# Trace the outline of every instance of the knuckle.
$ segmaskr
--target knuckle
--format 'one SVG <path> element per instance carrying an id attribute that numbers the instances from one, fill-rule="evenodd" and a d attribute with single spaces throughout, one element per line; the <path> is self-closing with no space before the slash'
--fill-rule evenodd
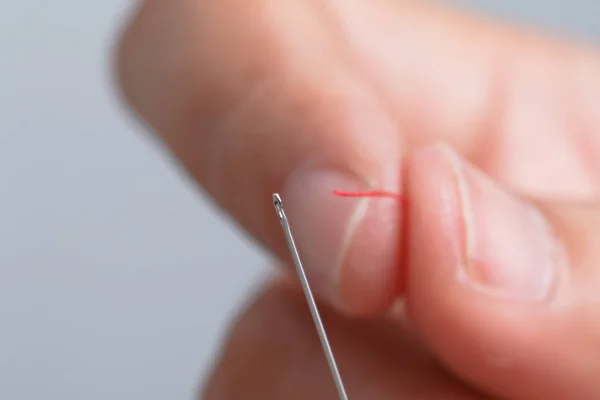
<path id="1" fill-rule="evenodd" d="M 163 117 L 168 115 L 180 106 L 179 99 L 180 88 L 185 78 L 182 73 L 186 63 L 185 50 L 181 43 L 185 43 L 185 37 L 178 41 L 176 36 L 183 36 L 181 26 L 176 23 L 182 13 L 181 6 L 185 1 L 177 0 L 168 2 L 160 0 L 147 0 L 134 10 L 124 25 L 116 45 L 115 60 L 116 78 L 126 101 L 148 122 L 161 132 L 165 127 L 163 123 L 167 122 Z"/>
<path id="2" fill-rule="evenodd" d="M 254 0 L 245 2 L 238 0 L 146 0 L 136 9 L 124 25 L 116 45 L 115 60 L 115 74 L 122 93 L 128 103 L 162 135 L 187 135 L 176 139 L 184 147 L 189 146 L 191 132 L 213 132 L 212 127 L 222 124 L 250 92 L 266 78 L 281 69 L 284 50 L 279 39 L 281 29 L 285 29 L 277 20 L 273 7 L 279 2 L 272 0 Z"/>
<path id="3" fill-rule="evenodd" d="M 137 7 L 132 10 L 122 26 L 116 43 L 115 60 L 115 71 L 118 82 L 126 98 L 131 101 L 135 96 L 136 71 L 139 71 L 137 60 L 139 59 L 138 52 L 142 45 L 146 31 L 145 24 L 148 7 L 155 2 L 149 1 L 144 1 Z"/>

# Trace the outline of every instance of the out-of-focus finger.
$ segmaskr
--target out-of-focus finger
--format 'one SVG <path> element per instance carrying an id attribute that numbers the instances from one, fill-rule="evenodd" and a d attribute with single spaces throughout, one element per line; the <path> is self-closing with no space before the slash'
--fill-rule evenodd
<path id="1" fill-rule="evenodd" d="M 233 327 L 213 372 L 206 383 L 200 398 L 207 400 L 231 400 L 244 399 L 253 400 L 307 399 L 324 400 L 338 397 L 304 298 L 298 288 L 277 283 L 262 293 L 240 317 Z M 402 326 L 389 322 L 357 321 L 344 318 L 327 307 L 321 307 L 324 320 L 349 398 L 359 400 L 397 400 L 484 400 L 488 398 L 469 389 L 445 373 L 428 355 Z"/>

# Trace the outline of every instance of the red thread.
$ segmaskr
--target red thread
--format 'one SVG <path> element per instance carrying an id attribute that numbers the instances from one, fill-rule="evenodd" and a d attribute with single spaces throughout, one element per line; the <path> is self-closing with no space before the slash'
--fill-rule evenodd
<path id="1" fill-rule="evenodd" d="M 350 192 L 335 190 L 333 192 L 334 195 L 342 197 L 373 197 L 386 198 L 390 198 L 398 200 L 405 201 L 405 197 L 403 195 L 392 192 L 377 190 L 373 191 L 359 192 Z"/>

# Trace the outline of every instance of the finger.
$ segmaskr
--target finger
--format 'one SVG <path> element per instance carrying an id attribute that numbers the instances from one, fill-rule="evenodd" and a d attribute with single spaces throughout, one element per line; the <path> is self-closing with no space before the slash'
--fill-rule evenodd
<path id="1" fill-rule="evenodd" d="M 203 1 L 179 0 L 174 2 L 147 1 L 126 34 L 121 47 L 121 78 L 125 92 L 137 111 L 154 126 L 178 158 L 213 197 L 248 231 L 277 255 L 287 260 L 288 252 L 271 203 L 271 193 L 280 192 L 311 279 L 318 292 L 333 303 L 354 311 L 372 311 L 386 306 L 394 296 L 398 279 L 396 266 L 399 218 L 399 210 L 395 201 L 381 202 L 367 207 L 367 202 L 348 202 L 330 195 L 332 190 L 360 191 L 373 187 L 399 191 L 400 184 L 398 160 L 401 148 L 395 126 L 382 102 L 344 60 L 344 51 L 322 20 L 327 18 L 319 2 L 224 1 Z"/>
<path id="2" fill-rule="evenodd" d="M 201 394 L 201 399 L 216 400 L 258 399 L 263 400 L 337 399 L 337 394 L 304 298 L 297 288 L 277 284 L 264 291 L 241 316 L 232 329 L 217 363 Z M 327 307 L 321 309 L 348 394 L 350 399 L 407 400 L 483 400 L 488 398 L 476 393 L 452 378 L 436 365 L 407 332 L 399 331 L 398 327 L 381 322 L 352 321 L 335 314 Z"/>
<path id="3" fill-rule="evenodd" d="M 416 151 L 409 162 L 410 242 L 410 260 L 408 286 L 408 307 L 416 328 L 429 347 L 446 365 L 466 380 L 503 399 L 518 400 L 549 398 L 559 400 L 592 400 L 600 396 L 598 377 L 600 359 L 596 355 L 600 341 L 600 252 L 597 246 L 600 235 L 600 206 L 596 204 L 554 204 L 524 199 L 471 165 L 447 147 L 431 146 Z"/>
<path id="4" fill-rule="evenodd" d="M 577 132 L 585 133 L 598 123 L 594 105 L 600 90 L 596 72 L 597 60 L 588 51 L 498 28 L 436 8 L 411 2 L 359 1 L 330 2 L 297 0 L 279 3 L 266 0 L 243 1 L 147 0 L 126 33 L 121 46 L 120 74 L 125 93 L 139 114 L 152 125 L 191 174 L 234 219 L 277 256 L 287 259 L 287 250 L 270 203 L 271 192 L 281 192 L 310 278 L 320 295 L 349 312 L 372 313 L 387 308 L 401 288 L 401 231 L 402 209 L 395 201 L 348 201 L 330 196 L 332 190 L 360 191 L 368 189 L 402 191 L 401 162 L 404 152 L 416 144 L 440 135 L 473 156 L 501 178 L 533 192 L 591 194 L 597 182 L 571 153 L 559 154 L 571 179 L 553 181 L 539 165 L 539 159 L 521 156 L 527 145 L 560 152 L 574 148 L 561 134 L 538 124 L 551 116 L 577 122 Z M 524 128 L 550 133 L 525 142 Z M 495 124 L 501 121 L 518 134 L 505 138 Z M 574 116 L 556 108 L 564 103 L 576 105 Z M 541 99 L 553 99 L 541 112 L 531 107 Z M 600 144 L 588 139 L 583 149 L 600 149 Z M 586 157 L 586 166 L 594 165 L 593 157 Z M 481 149 L 498 148 L 490 155 Z"/>

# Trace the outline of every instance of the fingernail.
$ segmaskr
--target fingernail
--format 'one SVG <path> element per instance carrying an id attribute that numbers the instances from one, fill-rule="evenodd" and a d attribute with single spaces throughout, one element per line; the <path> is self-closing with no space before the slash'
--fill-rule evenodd
<path id="1" fill-rule="evenodd" d="M 291 176 L 282 193 L 291 227 L 311 283 L 319 293 L 335 304 L 339 303 L 339 289 L 340 269 L 357 227 L 365 217 L 369 199 L 357 199 L 357 201 L 346 201 L 332 195 L 332 191 L 341 188 L 340 190 L 357 191 L 364 190 L 365 185 L 352 176 L 333 170 L 300 171 Z"/>
<path id="2" fill-rule="evenodd" d="M 374 214 L 382 212 L 382 207 L 377 204 L 373 205 L 373 199 L 363 198 L 344 198 L 333 195 L 334 190 L 357 192 L 371 189 L 367 184 L 354 176 L 334 169 L 309 169 L 299 171 L 291 176 L 282 192 L 283 200 L 297 246 L 309 279 L 316 292 L 335 306 L 346 309 L 348 304 L 343 304 L 340 295 L 340 281 L 342 277 L 342 267 L 348 270 L 348 258 L 352 259 L 351 266 L 356 277 L 358 270 L 366 274 L 376 269 L 372 266 L 386 262 L 377 254 L 370 258 L 371 251 L 386 253 L 385 244 L 376 244 L 365 250 L 369 241 L 363 239 L 374 230 L 373 224 L 364 223 L 378 217 Z M 361 239 L 356 241 L 357 231 Z M 356 247 L 357 241 L 362 243 Z M 378 238 L 381 232 L 376 232 Z"/>
<path id="3" fill-rule="evenodd" d="M 557 262 L 561 253 L 559 244 L 543 214 L 533 205 L 513 194 L 495 182 L 487 175 L 464 160 L 449 148 L 443 146 L 442 151 L 451 166 L 455 179 L 461 205 L 461 215 L 464 228 L 464 242 L 459 270 L 459 278 L 488 294 L 498 295 L 512 300 L 527 301 L 534 301 L 544 299 L 553 285 L 557 269 Z"/>

